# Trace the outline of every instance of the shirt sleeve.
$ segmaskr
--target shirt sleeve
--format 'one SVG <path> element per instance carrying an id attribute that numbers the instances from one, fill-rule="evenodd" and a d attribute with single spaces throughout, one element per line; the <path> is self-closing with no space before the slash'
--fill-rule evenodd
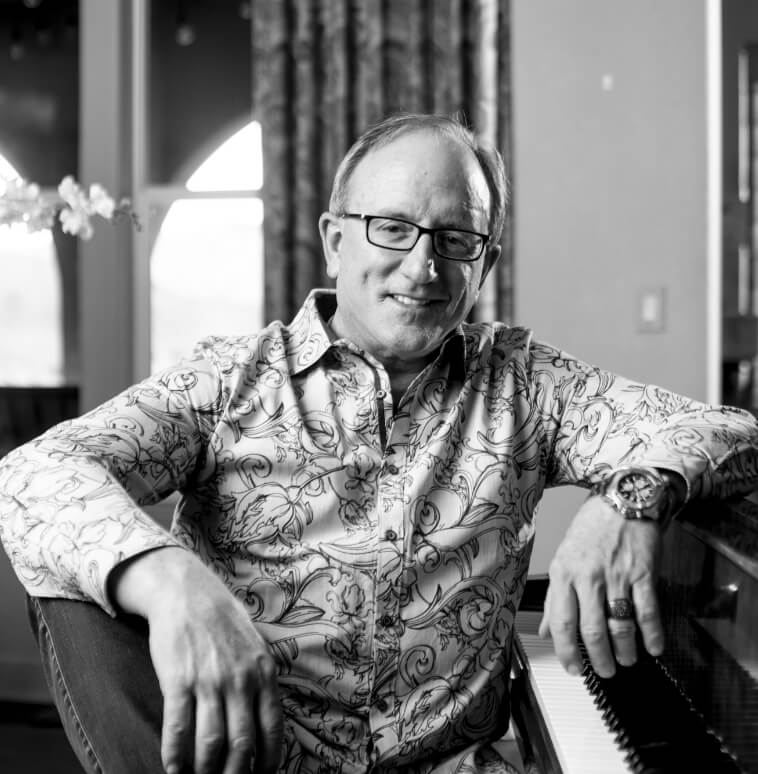
<path id="1" fill-rule="evenodd" d="M 688 498 L 725 497 L 748 492 L 758 487 L 758 424 L 752 414 L 739 408 L 705 404 L 654 385 L 637 382 L 590 365 L 548 345 L 532 342 L 528 366 L 530 387 L 547 431 L 551 449 L 547 485 L 573 484 L 590 487 L 619 466 L 642 465 L 674 471 L 682 475 L 688 486 Z"/>
<path id="2" fill-rule="evenodd" d="M 0 463 L 0 539 L 23 586 L 31 596 L 51 596 L 93 601 L 114 615 L 105 587 L 109 570 L 125 559 L 156 547 L 178 544 L 177 540 L 139 507 L 152 504 L 187 485 L 200 462 L 223 405 L 223 388 L 218 374 L 207 360 L 201 358 L 170 369 L 138 384 L 81 417 L 56 425 L 38 438 L 12 451 Z"/>

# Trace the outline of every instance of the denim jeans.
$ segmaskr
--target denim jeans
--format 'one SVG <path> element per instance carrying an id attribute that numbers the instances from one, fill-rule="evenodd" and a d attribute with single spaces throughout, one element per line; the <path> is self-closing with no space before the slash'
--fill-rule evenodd
<path id="1" fill-rule="evenodd" d="M 113 619 L 94 604 L 60 599 L 28 598 L 28 608 L 31 622 L 40 649 L 45 675 L 70 743 L 87 774 L 162 774 L 164 770 L 160 758 L 160 742 L 163 699 L 149 653 L 147 623 L 139 617 L 125 616 Z M 491 745 L 512 768 L 505 763 L 500 767 L 475 766 L 459 769 L 483 774 L 484 770 L 523 772 L 519 746 L 510 729 L 508 734 Z M 309 759 L 311 766 L 299 766 L 296 759 L 289 762 L 300 770 L 315 771 L 320 768 L 317 759 Z M 430 774 L 452 771 L 448 762 L 433 770 Z"/>
<path id="2" fill-rule="evenodd" d="M 149 654 L 147 624 L 142 618 L 128 616 L 113 619 L 94 604 L 60 599 L 28 598 L 28 613 L 39 647 L 46 679 L 55 702 L 67 737 L 84 770 L 90 774 L 160 774 L 164 771 L 160 757 L 162 696 Z"/>

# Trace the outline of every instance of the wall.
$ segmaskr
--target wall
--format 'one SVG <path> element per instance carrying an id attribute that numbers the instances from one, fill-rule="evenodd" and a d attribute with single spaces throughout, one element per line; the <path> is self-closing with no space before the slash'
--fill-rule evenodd
<path id="1" fill-rule="evenodd" d="M 579 4 L 555 0 L 512 0 L 515 284 L 515 320 L 534 329 L 537 336 L 588 360 L 635 379 L 656 383 L 699 399 L 706 398 L 707 155 L 706 150 L 706 0 L 583 0 Z M 532 572 L 543 572 L 584 492 L 572 488 L 549 492 L 542 504 Z M 640 295 L 647 287 L 661 291 L 665 299 L 662 332 L 640 332 Z"/>

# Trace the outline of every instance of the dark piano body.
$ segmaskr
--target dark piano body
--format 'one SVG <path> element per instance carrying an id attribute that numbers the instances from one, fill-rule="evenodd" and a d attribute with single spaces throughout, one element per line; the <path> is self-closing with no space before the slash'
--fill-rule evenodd
<path id="1" fill-rule="evenodd" d="M 630 771 L 651 774 L 758 772 L 758 498 L 731 503 L 703 502 L 691 505 L 667 531 L 662 552 L 659 593 L 666 632 L 666 651 L 658 660 L 645 656 L 634 667 L 619 668 L 615 677 L 605 681 L 596 675 L 585 658 L 584 681 Z M 561 768 L 540 710 L 522 680 L 516 679 L 513 686 L 513 714 L 537 770 L 547 774 L 560 774 Z M 529 582 L 521 609 L 538 609 L 544 596 L 545 581 Z"/>

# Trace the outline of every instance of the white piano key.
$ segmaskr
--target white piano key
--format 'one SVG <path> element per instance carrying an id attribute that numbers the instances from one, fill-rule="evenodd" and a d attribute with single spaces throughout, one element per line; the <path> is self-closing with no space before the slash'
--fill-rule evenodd
<path id="1" fill-rule="evenodd" d="M 516 633 L 527 660 L 526 671 L 539 705 L 564 774 L 628 774 L 633 770 L 625 761 L 625 755 L 614 741 L 614 735 L 604 722 L 582 677 L 567 674 L 554 654 L 552 641 L 540 638 L 537 633 L 541 612 L 518 612 L 516 619 Z"/>

